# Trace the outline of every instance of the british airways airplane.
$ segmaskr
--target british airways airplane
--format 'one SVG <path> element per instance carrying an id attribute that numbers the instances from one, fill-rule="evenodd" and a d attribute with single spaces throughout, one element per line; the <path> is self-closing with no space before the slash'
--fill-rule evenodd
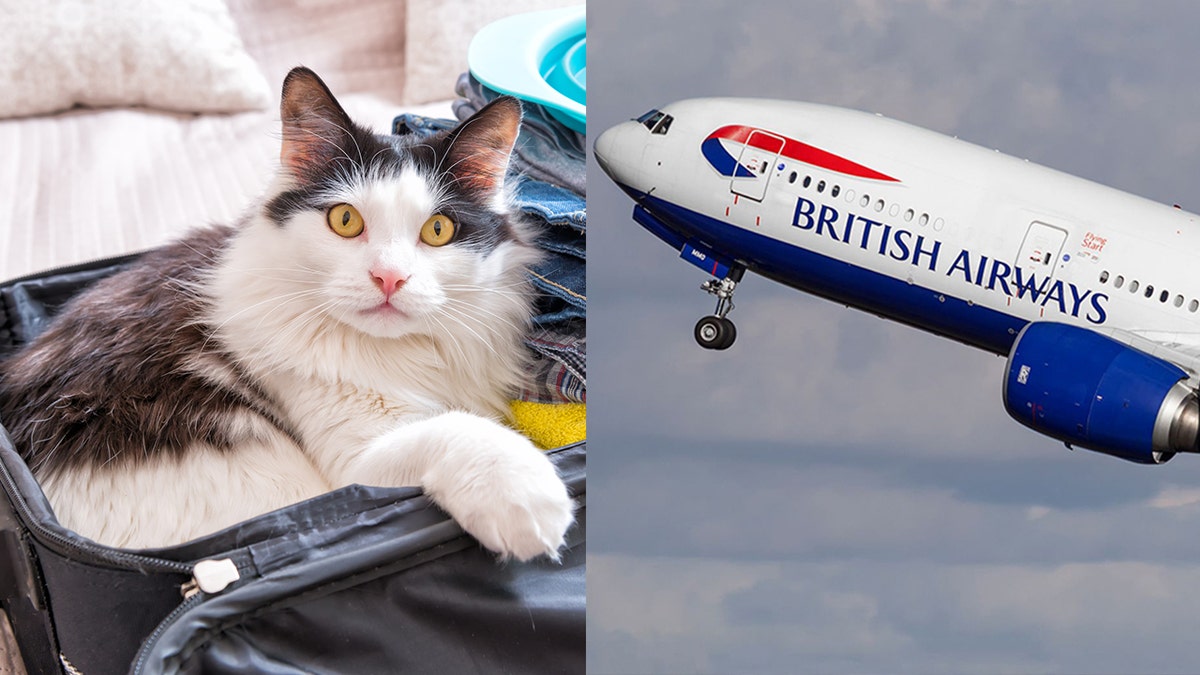
<path id="1" fill-rule="evenodd" d="M 712 277 L 701 288 L 716 297 L 716 311 L 697 322 L 694 338 L 706 349 L 727 349 L 737 334 L 728 316 L 736 286 L 748 270 L 784 284 L 1008 357 L 1002 395 L 1009 414 L 1030 428 L 1064 442 L 1144 464 L 1163 463 L 1179 452 L 1200 452 L 1200 275 L 1190 273 L 1200 249 L 1199 216 L 879 115 L 815 104 L 751 99 L 711 98 L 680 101 L 605 131 L 593 144 L 601 168 L 634 200 L 633 219 Z"/>

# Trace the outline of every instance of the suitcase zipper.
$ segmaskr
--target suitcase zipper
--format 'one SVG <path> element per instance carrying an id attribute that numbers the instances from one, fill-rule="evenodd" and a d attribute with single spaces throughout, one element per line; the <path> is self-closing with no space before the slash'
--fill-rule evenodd
<path id="1" fill-rule="evenodd" d="M 181 586 L 181 593 L 185 599 L 189 599 L 202 591 L 207 594 L 220 593 L 232 583 L 240 579 L 240 574 L 236 565 L 230 558 L 204 560 L 197 563 L 192 568 L 192 579 Z"/>
<path id="2" fill-rule="evenodd" d="M 181 590 L 184 600 L 156 626 L 154 630 L 142 643 L 130 672 L 136 674 L 144 672 L 149 657 L 160 638 L 180 617 L 203 602 L 208 595 L 220 593 L 242 577 L 232 558 L 201 560 L 191 568 L 193 576 L 191 580 L 182 585 Z"/>
<path id="3" fill-rule="evenodd" d="M 197 592 L 188 597 L 160 622 L 149 636 L 143 641 L 130 672 L 135 674 L 144 672 L 146 661 L 157 642 L 170 626 L 182 615 L 201 603 L 205 598 Z"/>
<path id="4" fill-rule="evenodd" d="M 4 280 L 0 287 L 7 287 L 21 283 L 40 279 L 48 276 L 96 270 L 102 265 L 111 266 L 128 263 L 144 255 L 147 251 L 142 251 L 101 258 L 97 258 L 70 264 L 62 265 L 34 272 L 10 279 Z"/>

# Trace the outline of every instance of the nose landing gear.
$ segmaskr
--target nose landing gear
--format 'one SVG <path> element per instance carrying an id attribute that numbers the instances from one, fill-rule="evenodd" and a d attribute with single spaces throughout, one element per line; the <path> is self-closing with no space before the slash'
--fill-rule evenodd
<path id="1" fill-rule="evenodd" d="M 734 291 L 744 272 L 743 267 L 734 267 L 724 279 L 710 279 L 701 286 L 702 290 L 717 297 L 717 307 L 714 315 L 705 316 L 699 320 L 694 329 L 694 336 L 698 344 L 706 349 L 724 350 L 731 346 L 736 338 L 736 327 L 726 316 L 734 307 L 732 299 Z"/>

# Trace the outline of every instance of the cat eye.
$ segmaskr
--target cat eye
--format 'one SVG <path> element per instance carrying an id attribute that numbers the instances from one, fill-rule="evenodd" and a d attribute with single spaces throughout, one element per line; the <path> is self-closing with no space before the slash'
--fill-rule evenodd
<path id="1" fill-rule="evenodd" d="M 327 216 L 327 221 L 330 228 L 341 237 L 348 238 L 356 237 L 364 231 L 364 222 L 360 214 L 353 206 L 344 203 L 336 205 L 329 209 Z"/>
<path id="2" fill-rule="evenodd" d="M 455 231 L 455 227 L 453 221 L 445 215 L 437 214 L 428 219 L 423 225 L 420 233 L 420 237 L 423 242 L 431 246 L 439 247 L 449 243 L 453 236 Z"/>

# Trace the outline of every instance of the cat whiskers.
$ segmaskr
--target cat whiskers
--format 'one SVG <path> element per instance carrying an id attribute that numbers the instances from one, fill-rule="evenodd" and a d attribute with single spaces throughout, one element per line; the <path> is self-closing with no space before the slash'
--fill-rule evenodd
<path id="1" fill-rule="evenodd" d="M 509 310 L 515 315 L 525 316 L 526 299 L 531 295 L 527 284 L 523 280 L 509 284 L 497 286 L 483 286 L 476 284 L 445 284 L 444 289 L 450 291 L 456 291 L 497 296 L 506 301 L 505 306 L 495 308 L 502 311 Z M 506 322 L 513 328 L 520 328 L 519 324 L 515 323 L 509 318 L 501 315 L 487 308 L 482 304 L 475 302 L 470 298 L 456 296 L 449 297 L 447 304 L 454 306 L 460 305 Z M 519 288 L 523 290 L 508 290 Z"/>
<path id="2" fill-rule="evenodd" d="M 242 315 L 265 305 L 271 306 L 263 315 L 259 317 L 258 328 L 275 312 L 283 311 L 289 307 L 291 302 L 302 298 L 315 296 L 319 297 L 323 292 L 320 287 L 315 287 L 272 296 L 243 308 L 236 312 L 214 327 L 203 345 L 201 349 L 206 349 L 209 342 L 219 334 L 229 323 L 239 319 Z M 303 316 L 315 310 L 321 309 L 336 301 L 326 300 L 315 307 L 311 307 L 301 312 L 298 316 Z"/>
<path id="3" fill-rule="evenodd" d="M 469 332 L 486 348 L 494 355 L 499 356 L 499 354 L 489 340 L 485 338 L 463 321 L 449 311 L 450 308 L 446 306 L 437 307 L 437 313 L 446 318 L 453 321 Z M 488 324 L 473 316 L 482 327 Z"/>
<path id="4" fill-rule="evenodd" d="M 465 351 L 456 336 L 433 314 L 428 314 L 421 317 L 425 323 L 427 331 L 431 334 L 434 332 L 430 325 L 430 321 L 436 322 L 441 329 L 440 335 L 449 338 L 448 341 L 458 352 L 461 358 L 464 362 L 468 360 Z M 441 342 L 435 339 L 433 342 L 438 353 L 442 360 L 442 366 L 449 362 L 441 352 L 440 348 Z"/>
<path id="5" fill-rule="evenodd" d="M 285 330 L 272 333 L 270 337 L 264 345 L 270 352 L 277 346 L 287 346 L 295 342 L 297 338 L 308 332 L 311 326 L 326 317 L 330 316 L 328 310 L 337 306 L 339 302 L 335 299 L 327 299 L 287 319 Z"/>
<path id="6" fill-rule="evenodd" d="M 492 288 L 473 285 L 446 285 L 442 287 L 448 291 L 465 291 L 475 293 L 484 293 L 501 297 L 507 300 L 513 300 L 513 308 L 523 308 L 525 303 L 525 298 L 533 294 L 528 291 L 524 291 L 506 290 L 507 287 L 496 287 Z M 524 284 L 513 284 L 507 288 L 515 288 Z"/>
<path id="7" fill-rule="evenodd" d="M 516 331 L 524 332 L 525 326 L 515 321 L 511 318 L 487 309 L 479 305 L 471 303 L 461 299 L 453 299 L 444 306 L 444 312 L 454 311 L 458 312 L 458 316 L 476 321 L 480 326 L 488 327 L 492 324 L 483 317 L 472 314 L 473 311 L 485 315 L 503 323 Z"/>

